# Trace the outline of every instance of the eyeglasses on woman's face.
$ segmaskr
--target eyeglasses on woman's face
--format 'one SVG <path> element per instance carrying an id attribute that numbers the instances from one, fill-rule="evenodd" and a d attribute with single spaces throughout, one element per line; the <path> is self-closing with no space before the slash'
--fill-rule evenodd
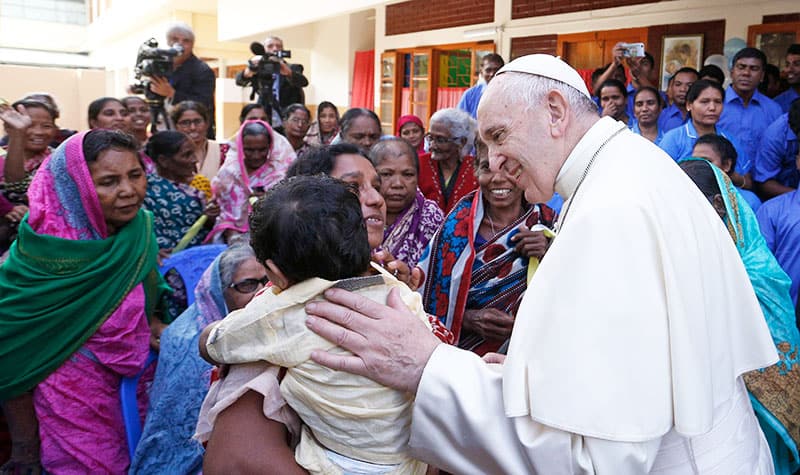
<path id="1" fill-rule="evenodd" d="M 251 278 L 245 279 L 241 281 L 230 284 L 228 288 L 232 288 L 236 291 L 243 294 L 247 294 L 252 293 L 256 291 L 260 288 L 266 285 L 269 280 L 268 276 L 265 276 L 259 279 Z"/>
<path id="2" fill-rule="evenodd" d="M 303 126 L 309 124 L 309 120 L 307 119 L 296 117 L 292 117 L 287 120 L 287 122 L 290 122 L 299 125 Z"/>
<path id="3" fill-rule="evenodd" d="M 204 124 L 205 120 L 201 118 L 197 118 L 195 119 L 184 119 L 177 122 L 177 126 L 185 128 L 189 128 L 193 126 L 198 127 Z"/>
<path id="4" fill-rule="evenodd" d="M 448 143 L 456 143 L 461 139 L 458 137 L 446 137 L 437 135 L 433 135 L 429 133 L 424 135 L 424 139 L 427 144 L 435 143 L 439 145 L 444 145 Z"/>

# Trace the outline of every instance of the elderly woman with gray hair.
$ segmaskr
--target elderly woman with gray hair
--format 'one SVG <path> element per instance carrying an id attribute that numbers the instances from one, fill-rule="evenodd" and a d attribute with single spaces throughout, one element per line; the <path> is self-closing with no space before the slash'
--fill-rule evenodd
<path id="1" fill-rule="evenodd" d="M 419 187 L 426 198 L 436 202 L 446 214 L 464 196 L 478 188 L 473 162 L 474 158 L 468 155 L 473 148 L 476 134 L 476 121 L 465 112 L 454 108 L 438 110 L 431 118 L 428 132 L 424 138 L 429 153 L 421 155 L 419 159 Z"/>
<path id="2" fill-rule="evenodd" d="M 204 449 L 193 437 L 201 405 L 210 385 L 212 366 L 200 358 L 197 348 L 199 334 L 205 326 L 224 317 L 230 312 L 244 307 L 267 282 L 266 272 L 249 245 L 237 242 L 220 254 L 204 273 L 195 290 L 195 302 L 162 333 L 158 364 L 154 381 L 150 393 L 150 403 L 142 436 L 131 466 L 131 473 L 199 473 L 202 468 Z"/>

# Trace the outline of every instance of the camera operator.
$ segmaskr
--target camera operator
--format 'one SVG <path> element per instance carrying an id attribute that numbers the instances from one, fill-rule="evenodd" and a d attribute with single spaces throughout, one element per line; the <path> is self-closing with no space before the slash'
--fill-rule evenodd
<path id="1" fill-rule="evenodd" d="M 161 77 L 153 77 L 150 86 L 152 92 L 168 98 L 173 105 L 186 100 L 193 100 L 201 103 L 208 108 L 211 119 L 211 124 L 208 130 L 208 137 L 212 139 L 215 137 L 214 116 L 214 105 L 215 75 L 209 66 L 194 55 L 193 50 L 195 36 L 190 26 L 184 23 L 177 23 L 170 27 L 166 34 L 168 46 L 180 45 L 183 49 L 182 53 L 174 58 L 174 69 L 169 78 Z"/>
<path id="2" fill-rule="evenodd" d="M 291 104 L 297 103 L 304 104 L 306 99 L 302 88 L 308 85 L 308 80 L 303 74 L 303 66 L 298 64 L 289 64 L 284 59 L 283 41 L 279 37 L 269 36 L 263 44 L 266 54 L 266 58 L 258 55 L 253 57 L 249 60 L 249 67 L 236 75 L 236 84 L 243 87 L 251 85 L 259 63 L 263 59 L 279 64 L 280 68 L 279 73 L 273 74 L 272 92 L 276 103 L 280 106 L 280 110 L 272 110 L 272 127 L 279 127 L 281 123 L 280 115 L 282 110 Z"/>

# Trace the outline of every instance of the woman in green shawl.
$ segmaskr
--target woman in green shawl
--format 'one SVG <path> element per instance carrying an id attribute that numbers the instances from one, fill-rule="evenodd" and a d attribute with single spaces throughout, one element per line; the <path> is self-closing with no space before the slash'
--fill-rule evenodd
<path id="1" fill-rule="evenodd" d="M 691 158 L 680 162 L 681 167 L 701 190 L 721 217 L 733 240 L 742 259 L 774 341 L 780 359 L 774 366 L 744 374 L 744 379 L 757 417 L 771 449 L 775 466 L 775 473 L 779 475 L 791 475 L 799 468 L 798 443 L 800 439 L 800 334 L 795 324 L 794 307 L 789 291 L 791 280 L 781 268 L 767 246 L 761 233 L 754 213 L 734 187 L 725 172 L 703 159 Z"/>
<path id="2" fill-rule="evenodd" d="M 69 138 L 41 166 L 28 190 L 30 210 L 19 226 L 19 236 L 0 272 L 0 393 L 15 445 L 11 465 L 3 469 L 24 471 L 40 464 L 49 473 L 124 473 L 129 463 L 118 392 L 121 378 L 138 374 L 143 369 L 150 347 L 149 319 L 165 287 L 157 270 L 157 249 L 150 213 L 141 209 L 147 182 L 132 138 L 124 133 L 106 130 L 93 130 Z M 32 400 L 35 418 L 30 410 Z"/>

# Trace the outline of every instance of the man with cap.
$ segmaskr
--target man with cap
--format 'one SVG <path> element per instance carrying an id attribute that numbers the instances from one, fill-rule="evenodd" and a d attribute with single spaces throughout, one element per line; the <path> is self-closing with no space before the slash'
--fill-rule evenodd
<path id="1" fill-rule="evenodd" d="M 325 365 L 359 374 L 415 395 L 410 444 L 413 456 L 454 473 L 634 474 L 647 473 L 712 473 L 773 474 L 771 455 L 748 398 L 742 374 L 774 363 L 778 359 L 767 326 L 738 253 L 714 209 L 670 157 L 617 121 L 600 117 L 578 72 L 549 54 L 518 58 L 502 68 L 487 89 L 478 111 L 480 135 L 489 148 L 491 169 L 504 172 L 524 190 L 528 202 L 546 202 L 555 190 L 566 199 L 549 252 L 534 274 L 517 314 L 507 358 L 494 354 L 486 360 L 429 338 L 394 294 L 389 294 L 388 307 L 337 289 L 326 292 L 327 301 L 308 305 L 308 327 L 351 351 L 353 355 L 316 352 L 311 357 Z"/>

